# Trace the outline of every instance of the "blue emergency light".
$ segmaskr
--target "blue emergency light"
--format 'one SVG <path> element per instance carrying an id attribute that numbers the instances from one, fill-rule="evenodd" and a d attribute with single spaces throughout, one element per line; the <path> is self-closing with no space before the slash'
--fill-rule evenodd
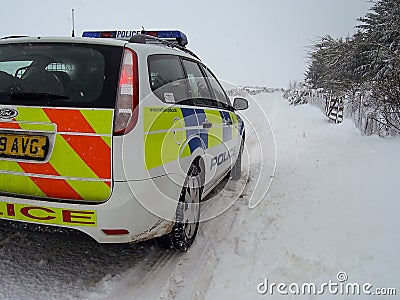
<path id="1" fill-rule="evenodd" d="M 116 38 L 116 31 L 85 31 L 84 33 L 83 31 L 82 37 L 95 38 Z"/>
<path id="2" fill-rule="evenodd" d="M 115 31 L 87 31 L 83 32 L 82 37 L 93 38 L 112 38 L 125 40 L 129 40 L 137 34 L 141 34 L 146 35 L 165 40 L 173 41 L 184 47 L 188 44 L 187 36 L 183 32 L 179 31 L 149 31 L 143 30 L 139 31 L 123 30 L 119 30 Z"/>

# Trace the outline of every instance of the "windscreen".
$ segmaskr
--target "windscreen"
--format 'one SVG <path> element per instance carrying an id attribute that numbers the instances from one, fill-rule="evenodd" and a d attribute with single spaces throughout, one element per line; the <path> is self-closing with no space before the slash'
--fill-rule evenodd
<path id="1" fill-rule="evenodd" d="M 115 103 L 122 52 L 122 47 L 69 43 L 30 43 L 28 44 L 10 44 L 0 45 L 0 104 L 9 104 L 33 106 L 54 106 L 107 108 L 113 108 Z"/>

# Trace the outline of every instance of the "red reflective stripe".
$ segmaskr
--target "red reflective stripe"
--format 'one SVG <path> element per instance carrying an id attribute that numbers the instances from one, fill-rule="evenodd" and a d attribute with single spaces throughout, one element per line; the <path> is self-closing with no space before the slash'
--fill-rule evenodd
<path id="1" fill-rule="evenodd" d="M 65 180 L 51 179 L 32 177 L 30 177 L 33 182 L 49 197 L 54 198 L 67 199 L 84 200 Z"/>
<path id="2" fill-rule="evenodd" d="M 19 127 L 18 123 L 4 122 L 0 122 L 0 128 L 9 129 L 20 129 L 20 125 Z"/>
<path id="3" fill-rule="evenodd" d="M 93 136 L 77 136 L 63 135 L 63 137 L 67 142 L 89 167 L 98 177 L 106 179 L 111 178 L 111 151 L 110 147 L 106 144 L 102 138 Z"/>
<path id="4" fill-rule="evenodd" d="M 111 149 L 100 137 L 84 136 L 63 136 L 70 146 L 96 174 L 99 178 L 111 178 Z M 58 131 L 65 132 L 96 133 L 84 117 L 79 110 L 69 109 L 71 110 L 60 109 L 44 108 L 43 110 L 51 121 L 57 124 Z M 29 177 L 46 196 L 54 198 L 84 200 L 69 184 L 66 180 L 33 177 Z M 42 174 L 46 175 L 61 176 L 53 167 L 51 163 L 37 164 L 32 163 L 18 162 L 24 172 L 41 175 Z M 19 123 L 4 122 L 0 122 L 0 128 L 11 129 L 20 129 Z M 109 186 L 111 187 L 111 182 L 104 182 Z"/>
<path id="5" fill-rule="evenodd" d="M 56 198 L 66 198 L 80 200 L 84 200 L 65 180 L 33 177 L 29 177 L 39 188 L 39 189 L 49 197 Z M 37 164 L 23 163 L 19 162 L 20 167 L 27 173 L 40 174 L 52 175 L 59 176 L 60 174 L 52 167 L 50 163 L 41 164 Z"/>
<path id="6" fill-rule="evenodd" d="M 79 136 L 63 135 L 63 137 L 78 155 L 99 178 L 104 178 L 108 179 L 111 178 L 111 150 L 101 137 L 89 136 Z M 92 133 L 96 133 L 91 126 L 79 110 L 68 110 L 43 108 L 43 110 L 51 121 L 57 124 L 57 130 L 60 132 L 69 132 Z"/>
<path id="7" fill-rule="evenodd" d="M 70 132 L 91 133 L 96 133 L 91 126 L 79 110 L 68 110 L 62 109 L 44 108 L 43 110 L 48 117 L 52 122 L 57 124 L 57 130 L 60 132 Z"/>
<path id="8" fill-rule="evenodd" d="M 73 199 L 82 200 L 82 197 L 64 180 L 47 179 L 43 178 L 33 177 L 29 177 L 38 187 L 43 193 L 49 197 L 58 198 L 68 198 Z M 60 174 L 52 167 L 50 163 L 40 164 L 34 164 L 28 163 L 18 162 L 19 166 L 27 173 L 40 174 L 52 175 L 59 176 Z M 14 123 L 0 122 L 0 126 L 3 128 L 14 129 L 19 129 L 21 128 L 18 123 Z"/>
<path id="9" fill-rule="evenodd" d="M 35 163 L 31 163 L 19 162 L 19 164 L 23 170 L 27 173 L 40 174 L 50 175 L 59 176 L 60 174 L 54 169 L 50 163 L 39 164 Z"/>

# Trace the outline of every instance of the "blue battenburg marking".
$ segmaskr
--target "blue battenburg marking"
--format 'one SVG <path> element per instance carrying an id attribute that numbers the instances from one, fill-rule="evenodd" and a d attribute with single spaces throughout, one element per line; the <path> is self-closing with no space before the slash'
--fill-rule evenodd
<path id="1" fill-rule="evenodd" d="M 203 142 L 203 147 L 204 149 L 208 149 L 208 131 L 204 129 L 200 129 L 199 131 L 200 133 L 200 138 Z M 206 119 L 206 115 L 203 109 L 195 109 L 196 112 L 199 125 L 201 125 L 204 123 Z"/>
<path id="2" fill-rule="evenodd" d="M 186 139 L 189 140 L 189 147 L 192 154 L 198 147 L 201 147 L 201 141 L 198 137 L 198 133 L 199 133 L 198 129 L 187 129 L 186 132 Z M 181 108 L 185 123 L 185 127 L 191 127 L 198 126 L 198 122 L 195 111 L 194 109 L 185 108 Z"/>
<path id="3" fill-rule="evenodd" d="M 223 127 L 223 140 L 224 142 L 232 140 L 232 126 L 229 126 L 224 124 Z M 222 123 L 232 122 L 231 117 L 229 113 L 225 111 L 220 111 L 220 114 L 223 120 L 226 120 Z"/>

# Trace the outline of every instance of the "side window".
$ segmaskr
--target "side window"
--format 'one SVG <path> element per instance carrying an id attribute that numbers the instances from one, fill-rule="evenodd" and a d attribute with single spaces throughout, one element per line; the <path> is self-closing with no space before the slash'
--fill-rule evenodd
<path id="1" fill-rule="evenodd" d="M 210 84 L 214 94 L 215 100 L 229 106 L 231 105 L 230 102 L 225 93 L 219 82 L 217 80 L 215 76 L 206 68 L 204 68 Z"/>
<path id="2" fill-rule="evenodd" d="M 169 103 L 173 103 L 188 99 L 187 87 L 184 73 L 179 57 L 171 55 L 151 55 L 148 59 L 149 78 L 151 89 L 158 98 L 163 101 Z"/>
<path id="3" fill-rule="evenodd" d="M 8 73 L 8 74 L 16 77 L 21 78 L 24 73 L 29 66 L 32 62 L 33 61 L 14 61 L 10 60 L 12 61 L 4 61 L 0 62 L 0 72 L 2 71 Z"/>
<path id="4" fill-rule="evenodd" d="M 195 62 L 188 60 L 182 59 L 183 64 L 186 71 L 187 76 L 188 80 L 188 84 L 190 88 L 190 95 L 193 100 L 195 105 L 198 104 L 203 104 L 201 99 L 211 99 L 211 93 L 209 89 L 208 85 L 201 70 L 199 65 Z"/>

